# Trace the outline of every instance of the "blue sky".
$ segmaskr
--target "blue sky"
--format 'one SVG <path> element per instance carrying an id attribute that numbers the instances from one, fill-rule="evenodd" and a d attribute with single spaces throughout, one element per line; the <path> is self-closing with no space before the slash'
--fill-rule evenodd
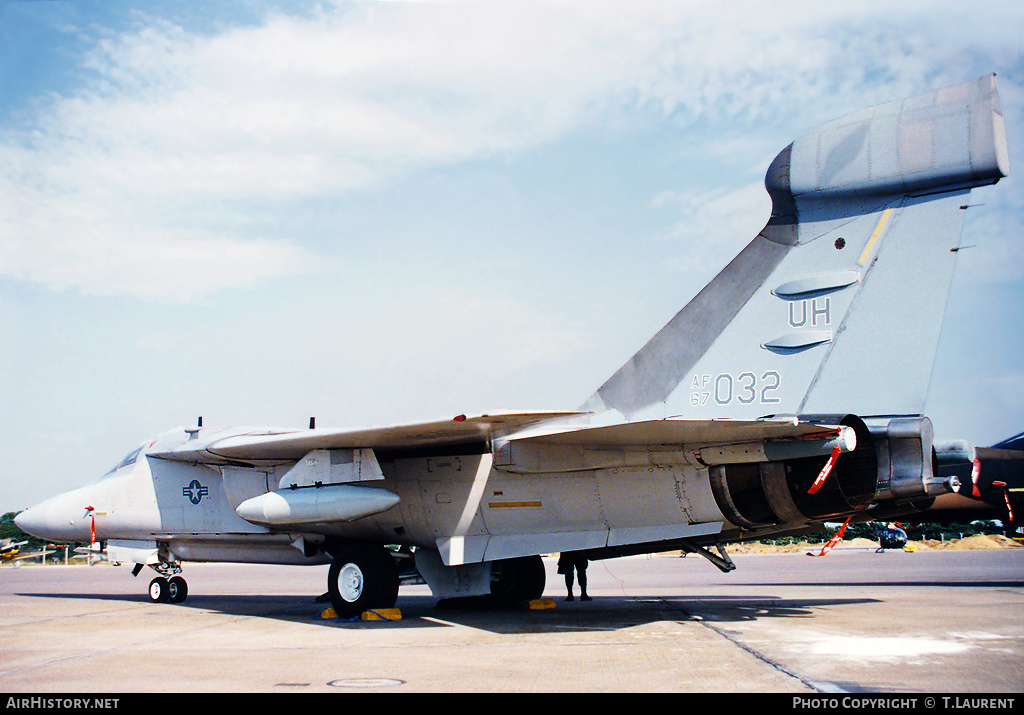
<path id="1" fill-rule="evenodd" d="M 564 0 L 560 2 L 176 2 L 0 0 L 0 484 L 0 510 L 19 509 L 97 477 L 143 440 L 203 415 L 206 424 L 303 426 L 313 414 L 321 426 L 364 426 L 504 409 L 576 408 L 759 231 L 771 210 L 762 177 L 773 156 L 800 133 L 849 111 L 997 72 L 1014 171 L 1019 171 L 1024 135 L 1023 10 L 1005 2 L 817 3 Z M 989 444 L 1023 430 L 1024 193 L 1014 175 L 976 194 L 960 256 L 928 402 L 937 436 Z"/>

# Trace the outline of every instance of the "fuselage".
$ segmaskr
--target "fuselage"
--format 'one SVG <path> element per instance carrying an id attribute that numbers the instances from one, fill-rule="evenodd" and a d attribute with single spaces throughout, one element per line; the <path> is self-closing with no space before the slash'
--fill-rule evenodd
<path id="1" fill-rule="evenodd" d="M 397 504 L 385 511 L 349 521 L 314 522 L 274 527 L 245 520 L 235 511 L 244 501 L 272 492 L 290 495 L 284 480 L 297 462 L 255 465 L 189 463 L 153 457 L 195 437 L 195 429 L 171 431 L 135 450 L 100 480 L 50 499 L 21 513 L 16 520 L 25 531 L 50 540 L 81 543 L 110 541 L 162 546 L 177 560 L 324 563 L 324 554 L 316 547 L 329 540 L 366 541 L 439 550 L 446 564 L 469 563 L 565 549 L 580 549 L 717 534 L 726 522 L 712 495 L 707 469 L 675 458 L 676 463 L 525 474 L 495 468 L 493 453 L 475 448 L 452 454 L 379 454 L 382 477 L 371 486 L 398 495 Z"/>

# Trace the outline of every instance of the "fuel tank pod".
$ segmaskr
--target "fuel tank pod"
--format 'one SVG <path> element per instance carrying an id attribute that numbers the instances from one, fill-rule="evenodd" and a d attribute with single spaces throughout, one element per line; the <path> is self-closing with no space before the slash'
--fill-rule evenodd
<path id="1" fill-rule="evenodd" d="M 242 502 L 236 509 L 239 516 L 252 523 L 270 526 L 286 526 L 327 522 L 347 522 L 382 512 L 396 505 L 401 500 L 398 495 L 385 489 L 351 484 L 331 484 L 331 485 L 286 489 L 269 492 Z"/>

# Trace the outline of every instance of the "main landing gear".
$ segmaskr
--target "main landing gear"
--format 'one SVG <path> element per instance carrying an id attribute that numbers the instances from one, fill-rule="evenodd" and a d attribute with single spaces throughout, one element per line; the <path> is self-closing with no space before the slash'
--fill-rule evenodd
<path id="1" fill-rule="evenodd" d="M 346 543 L 333 552 L 333 560 L 328 573 L 328 595 L 337 617 L 345 619 L 352 618 L 367 610 L 393 608 L 397 600 L 399 585 L 399 572 L 390 552 L 385 547 Z"/>
<path id="2" fill-rule="evenodd" d="M 491 596 L 497 606 L 504 608 L 513 608 L 526 601 L 541 598 L 546 582 L 546 574 L 541 556 L 529 556 L 498 561 L 493 564 L 492 571 Z"/>
<path id="3" fill-rule="evenodd" d="M 336 546 L 332 551 L 333 560 L 328 573 L 328 591 L 324 600 L 329 599 L 338 618 L 351 619 L 368 610 L 393 608 L 397 602 L 399 583 L 415 572 L 411 565 L 400 570 L 396 564 L 395 555 L 382 546 L 351 543 Z M 496 561 L 491 566 L 490 594 L 447 599 L 449 605 L 460 602 L 477 607 L 484 603 L 485 607 L 514 608 L 526 601 L 541 597 L 545 584 L 545 570 L 540 555 Z"/>

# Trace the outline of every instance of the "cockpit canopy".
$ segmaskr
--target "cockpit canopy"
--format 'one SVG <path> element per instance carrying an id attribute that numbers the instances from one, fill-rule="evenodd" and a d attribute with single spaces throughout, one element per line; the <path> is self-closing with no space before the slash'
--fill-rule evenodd
<path id="1" fill-rule="evenodd" d="M 125 467 L 135 463 L 142 452 L 146 445 L 144 444 L 131 451 L 114 466 L 104 474 L 104 477 L 113 473 Z"/>

